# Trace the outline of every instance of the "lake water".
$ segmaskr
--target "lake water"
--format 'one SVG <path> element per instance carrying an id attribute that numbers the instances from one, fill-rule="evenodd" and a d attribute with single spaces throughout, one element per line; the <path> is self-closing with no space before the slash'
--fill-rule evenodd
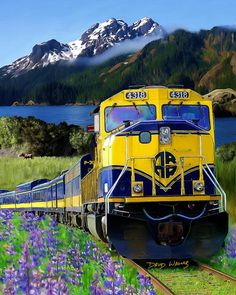
<path id="1" fill-rule="evenodd" d="M 89 113 L 97 107 L 89 105 L 90 106 L 10 106 L 12 107 L 2 106 L 0 108 L 0 116 L 17 116 L 24 117 L 33 116 L 44 121 L 48 123 L 53 123 L 58 124 L 63 121 L 69 124 L 79 125 L 84 128 L 88 125 L 92 123 L 94 117 Z"/>
<path id="2" fill-rule="evenodd" d="M 215 130 L 216 146 L 218 146 L 222 144 L 231 142 L 235 141 L 236 143 L 236 118 L 234 117 L 230 117 L 226 118 L 216 118 L 215 121 Z"/>
<path id="3" fill-rule="evenodd" d="M 97 106 L 93 106 L 88 106 L 16 106 L 6 107 L 4 106 L 0 107 L 0 116 L 20 116 L 22 117 L 33 116 L 49 123 L 53 123 L 58 124 L 63 121 L 72 124 L 79 125 L 84 128 L 88 125 L 93 123 L 93 116 L 90 115 L 90 112 Z M 234 141 L 236 141 L 236 118 L 229 117 L 231 118 L 216 118 L 215 122 L 216 140 L 216 146 Z"/>

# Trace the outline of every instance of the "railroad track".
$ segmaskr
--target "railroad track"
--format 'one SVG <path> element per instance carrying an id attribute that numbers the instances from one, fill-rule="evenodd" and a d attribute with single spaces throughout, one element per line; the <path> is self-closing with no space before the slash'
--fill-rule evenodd
<path id="1" fill-rule="evenodd" d="M 138 272 L 144 275 L 149 277 L 155 289 L 159 291 L 162 294 L 189 295 L 204 295 L 219 294 L 236 295 L 236 278 L 224 273 L 217 270 L 207 265 L 195 261 L 191 261 L 193 265 L 187 269 L 171 268 L 173 269 L 159 269 L 156 272 L 155 269 L 149 270 L 146 266 L 142 266 L 134 261 L 128 259 L 124 259 L 126 263 L 131 265 L 136 268 Z M 176 285 L 176 281 L 178 282 Z"/>
<path id="2" fill-rule="evenodd" d="M 233 284 L 235 284 L 235 289 L 236 287 L 236 278 L 229 275 L 225 273 L 215 269 L 205 264 L 198 262 L 195 261 L 195 262 L 199 268 L 200 269 L 216 276 L 223 280 L 231 282 Z M 236 293 L 236 288 L 235 290 L 235 295 Z"/>
<path id="3" fill-rule="evenodd" d="M 162 282 L 153 275 L 147 270 L 132 260 L 131 260 L 124 258 L 124 261 L 128 264 L 132 266 L 137 269 L 138 272 L 145 276 L 148 276 L 150 279 L 155 289 L 159 290 L 160 291 L 164 294 L 168 295 L 172 295 L 176 293 L 174 293 Z"/>

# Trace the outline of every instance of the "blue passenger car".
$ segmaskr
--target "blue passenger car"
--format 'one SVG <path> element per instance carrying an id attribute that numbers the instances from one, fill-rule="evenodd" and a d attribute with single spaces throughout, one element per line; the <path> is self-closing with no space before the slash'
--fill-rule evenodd
<path id="1" fill-rule="evenodd" d="M 23 210 L 31 208 L 31 203 L 32 199 L 31 192 L 34 187 L 38 185 L 43 183 L 48 182 L 48 179 L 39 179 L 37 180 L 36 180 L 19 185 L 16 188 L 16 208 Z"/>
<path id="2" fill-rule="evenodd" d="M 8 191 L 0 193 L 0 205 L 1 209 L 15 209 L 16 207 L 15 208 L 16 196 L 15 191 Z"/>
<path id="3" fill-rule="evenodd" d="M 37 211 L 48 211 L 48 202 L 49 196 L 51 192 L 51 181 L 47 181 L 47 182 L 42 183 L 33 187 L 32 192 L 31 205 L 33 210 Z"/>
<path id="4" fill-rule="evenodd" d="M 64 212 L 65 203 L 64 202 L 65 187 L 64 182 L 65 176 L 64 174 L 54 179 L 50 182 L 51 190 L 51 194 L 49 194 L 48 204 L 48 208 L 50 205 L 51 210 L 54 211 L 56 210 L 58 212 Z"/>

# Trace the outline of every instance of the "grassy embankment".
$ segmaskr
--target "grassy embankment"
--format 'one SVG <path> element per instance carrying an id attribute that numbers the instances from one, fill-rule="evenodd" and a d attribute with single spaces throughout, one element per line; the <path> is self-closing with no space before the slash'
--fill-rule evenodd
<path id="1" fill-rule="evenodd" d="M 234 160 L 226 162 L 222 162 L 218 158 L 216 162 L 217 172 L 217 177 L 219 181 L 219 182 L 225 191 L 227 196 L 227 210 L 230 215 L 230 219 L 232 224 L 236 224 L 236 158 L 234 158 Z"/>
<path id="2" fill-rule="evenodd" d="M 61 171 L 69 169 L 75 162 L 79 160 L 79 157 L 36 157 L 32 159 L 28 159 L 8 157 L 2 157 L 0 160 L 0 189 L 15 190 L 16 185 L 36 179 L 43 178 L 52 179 L 59 175 L 60 175 Z"/>

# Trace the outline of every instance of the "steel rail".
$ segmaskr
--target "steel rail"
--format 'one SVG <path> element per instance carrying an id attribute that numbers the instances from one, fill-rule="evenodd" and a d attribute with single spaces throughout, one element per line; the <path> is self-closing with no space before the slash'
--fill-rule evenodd
<path id="1" fill-rule="evenodd" d="M 122 259 L 128 264 L 132 266 L 137 269 L 138 272 L 145 276 L 149 277 L 154 287 L 155 288 L 160 291 L 167 295 L 172 295 L 176 294 L 172 292 L 164 283 L 159 280 L 148 271 L 132 260 L 125 258 Z"/>
<path id="2" fill-rule="evenodd" d="M 197 261 L 194 261 L 198 267 L 202 270 L 212 274 L 220 278 L 228 281 L 232 283 L 236 284 L 236 278 L 229 275 L 225 273 L 211 267 L 207 265 Z"/>

